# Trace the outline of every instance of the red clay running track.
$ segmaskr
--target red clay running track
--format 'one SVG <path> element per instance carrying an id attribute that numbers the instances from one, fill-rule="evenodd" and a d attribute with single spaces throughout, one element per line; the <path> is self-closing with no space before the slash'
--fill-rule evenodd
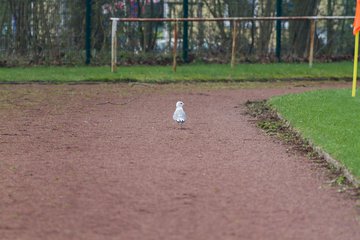
<path id="1" fill-rule="evenodd" d="M 94 85 L 59 85 L 55 86 L 33 85 L 1 85 L 0 114 L 0 240 L 37 240 L 41 239 L 58 240 L 167 240 L 188 239 L 192 240 L 263 239 L 271 240 L 288 239 L 308 239 L 345 240 L 360 239 L 359 214 L 355 200 L 329 186 L 324 171 L 299 154 L 287 152 L 287 146 L 268 137 L 251 123 L 251 117 L 244 115 L 246 100 L 264 99 L 274 95 L 330 86 L 322 84 L 310 87 L 294 87 L 292 83 L 285 87 L 274 88 L 240 89 L 215 90 L 207 85 L 184 86 L 100 85 Z M 189 117 L 184 130 L 180 130 L 171 119 L 176 101 L 182 99 L 185 103 L 185 109 Z M 329 87 L 339 87 L 338 83 Z"/>

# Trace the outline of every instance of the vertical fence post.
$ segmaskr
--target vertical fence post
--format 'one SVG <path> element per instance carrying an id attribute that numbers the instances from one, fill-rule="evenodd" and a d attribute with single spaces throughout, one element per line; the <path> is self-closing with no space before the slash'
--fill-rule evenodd
<path id="1" fill-rule="evenodd" d="M 116 19 L 112 19 L 112 35 L 111 40 L 112 38 L 111 50 L 112 48 L 111 55 L 111 70 L 112 72 L 116 72 L 117 58 L 117 21 Z"/>
<path id="2" fill-rule="evenodd" d="M 85 45 L 86 57 L 85 64 L 88 65 L 90 64 L 91 60 L 91 24 L 92 6 L 92 0 L 86 0 L 86 36 Z"/>
<path id="3" fill-rule="evenodd" d="M 183 59 L 185 63 L 187 63 L 189 62 L 188 53 L 189 49 L 188 42 L 188 25 L 189 25 L 187 20 L 185 21 L 183 21 Z M 189 13 L 188 6 L 188 0 L 183 0 L 183 17 L 184 19 L 188 18 Z"/>
<path id="4" fill-rule="evenodd" d="M 231 64 L 231 68 L 234 68 L 236 59 L 236 48 L 237 32 L 237 27 L 238 23 L 235 19 L 233 22 L 233 31 L 232 35 L 233 33 L 232 46 L 232 51 Z"/>
<path id="5" fill-rule="evenodd" d="M 173 71 L 176 72 L 177 64 L 177 59 L 176 61 L 177 55 L 177 49 L 178 35 L 177 31 L 178 27 L 178 21 L 175 21 L 174 34 L 174 38 L 173 55 Z"/>
<path id="6" fill-rule="evenodd" d="M 276 56 L 278 60 L 278 62 L 281 62 L 281 37 L 282 33 L 281 24 L 281 20 L 276 20 Z M 277 8 L 276 15 L 277 17 L 281 17 L 282 15 L 282 0 L 277 0 L 276 4 Z"/>
<path id="7" fill-rule="evenodd" d="M 316 28 L 315 21 L 313 18 L 310 23 L 311 24 L 310 29 L 310 41 L 309 58 L 309 67 L 311 68 L 313 66 L 314 50 L 315 33 Z"/>

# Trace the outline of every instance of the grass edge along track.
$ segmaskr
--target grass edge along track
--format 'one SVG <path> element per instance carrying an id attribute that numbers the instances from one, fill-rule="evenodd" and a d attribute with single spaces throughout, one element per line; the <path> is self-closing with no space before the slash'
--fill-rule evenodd
<path id="1" fill-rule="evenodd" d="M 360 179 L 360 128 L 358 128 L 360 121 L 360 97 L 351 98 L 351 90 L 347 89 L 341 89 L 339 90 L 319 90 L 296 94 L 292 94 L 281 96 L 271 98 L 268 103 L 273 108 L 294 128 L 294 130 L 300 133 L 302 137 L 315 145 L 345 166 L 358 182 Z"/>
<path id="2" fill-rule="evenodd" d="M 8 68 L 0 68 L 0 83 L 31 83 L 35 82 L 46 83 L 69 83 L 104 82 L 125 82 L 158 83 L 215 82 L 234 82 L 257 81 L 278 81 L 301 80 L 351 80 L 353 67 L 352 62 L 336 62 L 334 63 L 317 63 L 311 68 L 305 63 L 294 63 L 290 64 L 286 63 L 256 64 L 239 64 L 232 68 L 227 64 L 192 64 L 179 66 L 177 72 L 173 72 L 171 66 L 150 66 L 146 65 L 128 66 L 119 66 L 117 73 L 112 73 L 109 66 L 79 66 L 75 67 L 53 66 L 20 67 Z"/>

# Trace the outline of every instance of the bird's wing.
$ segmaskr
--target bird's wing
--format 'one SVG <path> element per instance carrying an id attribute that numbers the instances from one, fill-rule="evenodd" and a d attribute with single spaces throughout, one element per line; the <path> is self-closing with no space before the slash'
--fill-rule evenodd
<path id="1" fill-rule="evenodd" d="M 186 114 L 182 108 L 177 108 L 174 113 L 173 115 L 173 119 L 176 121 L 180 120 L 185 121 L 186 119 Z"/>

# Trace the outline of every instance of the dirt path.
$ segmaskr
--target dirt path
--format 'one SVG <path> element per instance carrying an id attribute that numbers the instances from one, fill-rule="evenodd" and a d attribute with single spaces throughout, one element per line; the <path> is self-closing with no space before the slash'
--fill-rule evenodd
<path id="1" fill-rule="evenodd" d="M 265 135 L 251 123 L 251 117 L 244 115 L 244 104 L 247 100 L 263 99 L 277 94 L 305 91 L 310 87 L 296 87 L 292 86 L 277 88 L 214 90 L 210 87 L 183 86 L 177 91 L 173 86 L 79 85 L 42 86 L 36 85 L 0 86 L 0 148 L 0 240 L 37 240 L 41 239 L 64 240 L 96 239 L 155 240 L 192 239 L 196 240 L 255 239 L 338 239 L 350 240 L 360 239 L 359 213 L 356 208 L 356 202 L 328 185 L 323 170 L 317 169 L 303 156 L 287 152 L 287 147 Z M 185 101 L 185 109 L 189 117 L 185 130 L 179 130 L 172 120 L 175 104 L 178 99 Z"/>

